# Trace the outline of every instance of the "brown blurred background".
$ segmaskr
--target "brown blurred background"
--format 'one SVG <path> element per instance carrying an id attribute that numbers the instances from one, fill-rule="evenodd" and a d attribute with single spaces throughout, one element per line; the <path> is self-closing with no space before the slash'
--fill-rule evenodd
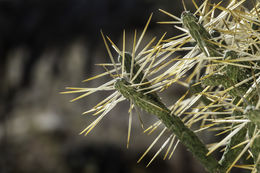
<path id="1" fill-rule="evenodd" d="M 158 133 L 148 136 L 143 134 L 136 115 L 134 121 L 130 148 L 126 150 L 126 142 L 128 123 L 128 103 L 119 105 L 105 117 L 97 127 L 86 137 L 77 134 L 94 119 L 91 115 L 80 115 L 103 98 L 103 93 L 99 93 L 80 100 L 74 103 L 68 101 L 77 95 L 61 95 L 58 93 L 68 86 L 97 87 L 103 80 L 98 80 L 85 83 L 80 83 L 84 79 L 104 71 L 101 67 L 94 66 L 95 63 L 110 62 L 100 34 L 100 29 L 116 43 L 121 43 L 122 30 L 126 29 L 128 40 L 132 40 L 134 29 L 138 30 L 140 34 L 150 14 L 154 11 L 154 16 L 143 43 L 155 36 L 160 37 L 166 30 L 168 38 L 178 33 L 172 25 L 159 25 L 155 22 L 170 19 L 157 10 L 161 8 L 179 16 L 183 10 L 181 0 L 174 1 L 170 0 L 101 0 L 97 1 L 91 0 L 0 0 L 0 74 L 1 78 L 0 93 L 0 173 L 50 173 L 54 172 L 71 173 L 164 173 L 193 173 L 197 172 L 204 173 L 203 169 L 180 144 L 173 158 L 164 162 L 161 155 L 146 169 L 146 165 L 162 144 L 158 144 L 138 165 L 136 162 Z M 172 97 L 162 97 L 172 103 L 184 89 L 177 88 L 170 91 Z M 187 6 L 192 9 L 192 3 L 186 2 Z M 131 41 L 127 42 L 131 46 Z"/>

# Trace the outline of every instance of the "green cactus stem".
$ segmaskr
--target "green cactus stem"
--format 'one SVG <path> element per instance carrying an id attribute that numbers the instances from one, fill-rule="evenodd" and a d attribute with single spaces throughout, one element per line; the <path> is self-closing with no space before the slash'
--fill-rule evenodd
<path id="1" fill-rule="evenodd" d="M 162 103 L 158 103 L 158 102 L 151 99 L 146 95 L 141 92 L 138 92 L 136 88 L 132 87 L 130 83 L 129 83 L 124 79 L 118 79 L 115 84 L 115 88 L 126 98 L 131 101 L 137 106 L 142 109 L 146 112 L 157 116 L 170 131 L 176 135 L 183 145 L 185 145 L 188 149 L 203 165 L 209 172 L 214 173 L 220 173 L 221 171 L 220 166 L 215 158 L 211 155 L 207 156 L 208 150 L 205 146 L 195 134 L 187 127 L 183 123 L 180 118 L 172 114 L 168 108 Z"/>

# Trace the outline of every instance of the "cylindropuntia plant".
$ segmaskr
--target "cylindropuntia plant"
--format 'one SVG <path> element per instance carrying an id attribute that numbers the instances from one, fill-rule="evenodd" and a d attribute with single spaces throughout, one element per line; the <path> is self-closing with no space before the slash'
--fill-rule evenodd
<path id="1" fill-rule="evenodd" d="M 169 131 L 171 134 L 151 160 L 148 166 L 162 150 L 166 150 L 165 158 L 171 157 L 179 141 L 198 159 L 208 172 L 216 173 L 229 172 L 234 167 L 248 169 L 255 173 L 260 171 L 260 91 L 259 87 L 260 77 L 260 26 L 259 15 L 260 4 L 255 3 L 251 11 L 243 6 L 244 0 L 233 0 L 224 8 L 221 3 L 213 4 L 208 0 L 199 6 L 192 0 L 196 8 L 195 14 L 185 10 L 180 18 L 163 10 L 159 10 L 175 20 L 161 23 L 177 24 L 177 28 L 185 33 L 166 39 L 166 33 L 156 42 L 154 37 L 139 53 L 137 51 L 151 20 L 151 15 L 139 39 L 134 35 L 134 43 L 130 52 L 125 51 L 125 32 L 123 32 L 123 45 L 121 50 L 107 37 L 101 32 L 108 53 L 111 60 L 111 64 L 101 64 L 107 71 L 85 81 L 87 81 L 110 75 L 112 80 L 96 88 L 69 88 L 64 93 L 84 93 L 71 101 L 79 99 L 99 91 L 114 91 L 112 94 L 85 113 L 95 112 L 95 115 L 100 114 L 97 119 L 80 133 L 86 135 L 99 123 L 104 116 L 120 102 L 126 100 L 130 102 L 129 114 L 128 143 L 130 138 L 133 106 L 137 107 L 150 114 L 157 116 L 158 121 L 145 130 L 151 132 L 161 125 L 165 127 L 143 155 L 138 162 L 143 158 L 159 139 L 165 131 Z M 187 91 L 177 102 L 170 106 L 164 104 L 157 93 L 165 91 L 174 83 L 187 87 Z M 204 144 L 195 133 L 208 130 L 218 130 L 220 134 L 227 134 L 219 143 L 208 145 Z M 219 161 L 211 154 L 222 146 L 224 151 Z M 119 54 L 118 61 L 113 57 L 107 41 L 109 41 L 114 49 Z M 174 52 L 184 52 L 187 54 L 179 58 L 174 56 Z M 191 127 L 199 123 L 198 130 L 191 130 Z M 190 47 L 187 43 L 196 41 L 196 46 Z"/>

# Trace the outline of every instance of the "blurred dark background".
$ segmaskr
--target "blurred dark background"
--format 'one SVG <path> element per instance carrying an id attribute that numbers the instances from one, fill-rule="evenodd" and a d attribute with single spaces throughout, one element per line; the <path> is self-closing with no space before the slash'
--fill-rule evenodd
<path id="1" fill-rule="evenodd" d="M 94 66 L 95 63 L 110 62 L 100 34 L 100 29 L 116 43 L 121 41 L 123 29 L 126 29 L 127 37 L 133 37 L 134 29 L 138 30 L 140 34 L 150 14 L 154 13 L 153 19 L 146 36 L 144 42 L 154 36 L 161 36 L 166 30 L 168 37 L 178 34 L 172 25 L 158 25 L 155 21 L 171 20 L 157 10 L 161 8 L 179 16 L 183 10 L 181 0 L 174 1 L 170 0 L 101 0 L 97 1 L 91 0 L 0 0 L 0 74 L 1 78 L 0 97 L 0 173 L 28 173 L 35 172 L 42 173 L 57 172 L 68 173 L 72 172 L 83 173 L 163 173 L 175 172 L 181 173 L 204 172 L 201 167 L 181 145 L 172 159 L 163 161 L 160 155 L 149 168 L 144 168 L 161 145 L 156 146 L 140 164 L 135 163 L 154 139 L 154 135 L 148 136 L 142 133 L 138 120 L 134 120 L 130 149 L 126 149 L 126 141 L 128 121 L 127 108 L 123 104 L 114 110 L 86 137 L 77 134 L 94 119 L 89 115 L 84 116 L 80 114 L 90 108 L 102 98 L 102 93 L 73 103 L 68 102 L 76 95 L 60 95 L 59 92 L 64 90 L 65 86 L 73 86 L 96 87 L 101 81 L 93 81 L 86 83 L 81 83 L 82 80 L 101 72 L 102 68 Z M 173 97 L 178 94 L 180 89 L 172 90 Z M 191 2 L 186 2 L 187 6 L 192 8 Z"/>

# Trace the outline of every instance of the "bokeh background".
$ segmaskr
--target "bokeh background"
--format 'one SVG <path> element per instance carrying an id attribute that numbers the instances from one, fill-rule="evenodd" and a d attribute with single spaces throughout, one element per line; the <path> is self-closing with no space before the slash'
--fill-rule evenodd
<path id="1" fill-rule="evenodd" d="M 154 36 L 160 37 L 166 31 L 169 38 L 179 33 L 172 25 L 160 25 L 155 22 L 171 19 L 157 10 L 161 8 L 179 16 L 183 10 L 181 0 L 96 0 L 0 0 L 0 80 L 0 169 L 0 173 L 30 173 L 34 172 L 41 173 L 75 173 L 173 173 L 204 173 L 203 169 L 180 144 L 172 159 L 163 161 L 161 155 L 146 169 L 146 165 L 162 144 L 156 145 L 140 164 L 135 163 L 154 139 L 158 132 L 153 135 L 148 136 L 142 133 L 138 118 L 134 118 L 132 136 L 129 149 L 126 148 L 126 143 L 128 123 L 128 104 L 121 104 L 111 111 L 91 133 L 86 137 L 79 135 L 80 131 L 95 119 L 90 115 L 80 115 L 104 97 L 104 93 L 99 93 L 72 103 L 68 102 L 77 95 L 60 95 L 66 86 L 97 87 L 103 80 L 96 80 L 81 84 L 82 80 L 104 71 L 105 70 L 93 64 L 110 61 L 101 37 L 100 29 L 116 43 L 122 43 L 122 31 L 126 28 L 127 44 L 131 45 L 135 28 L 140 34 L 150 14 L 154 13 L 151 24 L 144 39 L 144 44 Z M 161 98 L 173 103 L 185 90 L 181 88 L 174 88 Z M 190 1 L 186 0 L 186 4 L 189 9 L 194 9 Z M 149 119 L 147 125 L 155 119 Z M 198 5 L 202 2 L 197 0 Z"/>

